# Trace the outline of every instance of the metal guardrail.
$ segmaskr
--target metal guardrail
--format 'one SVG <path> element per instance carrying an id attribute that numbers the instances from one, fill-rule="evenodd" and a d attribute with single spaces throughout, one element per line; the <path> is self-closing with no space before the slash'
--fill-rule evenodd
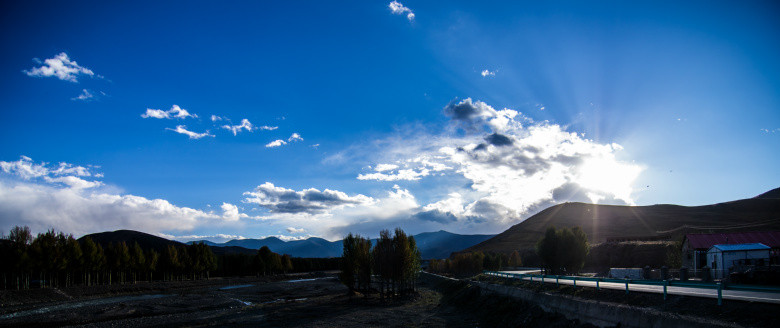
<path id="1" fill-rule="evenodd" d="M 724 283 L 720 282 L 716 283 L 711 283 L 687 281 L 667 280 L 643 280 L 629 279 L 588 277 L 568 276 L 533 274 L 510 273 L 494 271 L 483 271 L 483 273 L 494 276 L 510 279 L 530 280 L 532 283 L 536 277 L 540 283 L 550 283 L 554 280 L 557 286 L 561 280 L 568 280 L 572 281 L 573 286 L 577 287 L 577 281 L 587 281 L 596 283 L 595 289 L 600 290 L 600 282 L 625 284 L 625 293 L 629 294 L 629 284 L 657 286 L 663 286 L 663 299 L 667 300 L 667 287 L 684 287 L 717 290 L 718 305 L 722 305 L 722 290 L 729 290 L 780 293 L 780 288 L 772 286 L 740 285 Z"/>

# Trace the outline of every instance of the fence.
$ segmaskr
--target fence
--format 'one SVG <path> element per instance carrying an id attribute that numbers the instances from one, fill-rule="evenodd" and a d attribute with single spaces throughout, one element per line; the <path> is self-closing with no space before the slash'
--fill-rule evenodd
<path id="1" fill-rule="evenodd" d="M 599 291 L 601 282 L 625 284 L 625 293 L 629 294 L 629 284 L 655 286 L 663 286 L 663 299 L 667 301 L 667 291 L 668 287 L 682 287 L 708 289 L 717 291 L 717 299 L 718 305 L 722 305 L 722 298 L 723 290 L 733 290 L 780 293 L 780 288 L 771 286 L 740 285 L 721 282 L 714 283 L 690 281 L 668 280 L 644 280 L 630 279 L 608 278 L 584 277 L 535 274 L 530 274 L 510 273 L 494 271 L 483 271 L 484 274 L 510 279 L 515 279 L 535 281 L 542 283 L 552 283 L 553 281 L 558 285 L 561 280 L 571 280 L 573 286 L 577 288 L 577 281 L 582 281 L 595 282 L 595 288 Z"/>

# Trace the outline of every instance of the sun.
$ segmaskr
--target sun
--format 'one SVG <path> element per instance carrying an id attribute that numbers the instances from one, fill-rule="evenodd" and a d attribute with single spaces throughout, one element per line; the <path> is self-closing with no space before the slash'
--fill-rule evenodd
<path id="1" fill-rule="evenodd" d="M 576 182 L 581 186 L 590 191 L 589 196 L 595 204 L 600 198 L 604 198 L 603 194 L 625 201 L 626 203 L 633 204 L 631 197 L 633 183 L 643 169 L 640 166 L 628 163 L 619 162 L 613 158 L 599 157 L 587 159 L 579 168 Z"/>

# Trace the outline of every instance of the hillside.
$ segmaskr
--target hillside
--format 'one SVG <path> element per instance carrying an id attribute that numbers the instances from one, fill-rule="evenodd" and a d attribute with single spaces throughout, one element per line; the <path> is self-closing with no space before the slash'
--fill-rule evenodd
<path id="1" fill-rule="evenodd" d="M 176 241 L 170 240 L 145 233 L 131 230 L 118 230 L 116 231 L 89 234 L 77 239 L 82 242 L 84 238 L 89 237 L 95 242 L 105 248 L 109 243 L 116 242 L 125 242 L 128 246 L 132 246 L 134 242 L 138 242 L 139 246 L 144 249 L 154 249 L 161 254 L 168 245 L 172 245 L 178 247 L 186 244 Z M 210 246 L 215 255 L 234 254 L 253 254 L 257 252 L 241 247 L 229 246 L 223 246 L 208 242 L 206 244 Z"/>
<path id="2" fill-rule="evenodd" d="M 414 236 L 419 249 L 424 259 L 429 259 L 433 258 L 437 259 L 448 258 L 450 254 L 459 250 L 472 246 L 489 239 L 496 235 L 461 235 L 448 232 L 442 230 L 437 232 L 420 233 Z"/>
<path id="3" fill-rule="evenodd" d="M 775 189 L 754 198 L 702 206 L 655 205 L 649 206 L 622 206 L 575 203 L 565 203 L 550 207 L 488 240 L 463 250 L 465 251 L 502 252 L 507 253 L 517 250 L 532 250 L 548 226 L 565 227 L 580 226 L 588 236 L 589 242 L 600 243 L 608 240 L 633 239 L 656 240 L 676 240 L 686 233 L 698 233 L 722 231 L 732 232 L 762 230 L 780 230 L 780 199 L 773 195 L 780 193 L 780 189 Z"/>
<path id="4" fill-rule="evenodd" d="M 770 199 L 780 199 L 780 188 L 776 188 L 776 189 L 771 190 L 755 197 L 755 198 Z"/>
<path id="5" fill-rule="evenodd" d="M 161 253 L 168 245 L 181 246 L 185 244 L 145 233 L 131 230 L 116 230 L 118 231 L 96 233 L 85 235 L 77 240 L 81 241 L 85 238 L 90 237 L 95 243 L 99 244 L 105 248 L 109 243 L 124 242 L 129 246 L 132 246 L 134 242 L 138 242 L 139 246 L 144 249 L 153 249 Z"/>

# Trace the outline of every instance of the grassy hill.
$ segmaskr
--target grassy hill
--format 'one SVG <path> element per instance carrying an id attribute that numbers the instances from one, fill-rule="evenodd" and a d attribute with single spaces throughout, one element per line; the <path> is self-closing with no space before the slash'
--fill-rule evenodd
<path id="1" fill-rule="evenodd" d="M 754 231 L 758 230 L 780 230 L 780 192 L 778 188 L 754 198 L 702 206 L 657 205 L 647 206 L 622 206 L 575 203 L 566 203 L 553 206 L 546 209 L 490 239 L 464 250 L 469 251 L 498 252 L 509 253 L 515 250 L 532 251 L 548 226 L 565 227 L 580 226 L 588 236 L 589 242 L 593 244 L 603 243 L 609 240 L 628 240 L 632 239 L 651 240 L 677 240 L 687 233 Z"/>

